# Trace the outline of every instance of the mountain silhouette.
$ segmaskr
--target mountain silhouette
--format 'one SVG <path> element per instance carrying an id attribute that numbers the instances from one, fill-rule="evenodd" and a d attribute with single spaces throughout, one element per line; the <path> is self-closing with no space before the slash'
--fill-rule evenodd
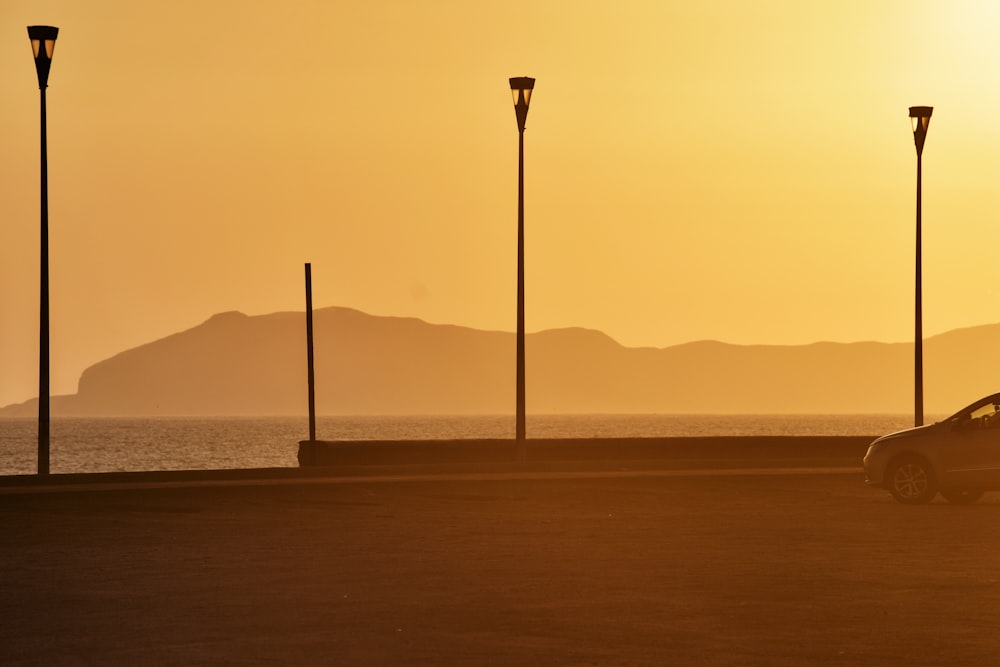
<path id="1" fill-rule="evenodd" d="M 797 346 L 737 345 L 705 340 L 664 348 L 627 348 L 594 329 L 566 328 L 527 334 L 527 412 L 538 414 L 580 413 L 839 414 L 913 412 L 913 345 L 904 343 L 818 343 Z M 123 352 L 90 367 L 81 375 L 77 395 L 52 397 L 54 416 L 183 416 L 302 415 L 307 411 L 305 313 L 282 313 L 254 316 L 230 312 L 215 315 L 199 326 Z M 414 318 L 373 316 L 349 308 L 331 307 L 314 311 L 316 410 L 320 415 L 505 414 L 514 410 L 514 333 L 428 323 Z M 1000 388 L 986 362 L 1000 336 L 1000 324 L 955 330 L 924 341 L 926 413 L 947 413 Z M 37 400 L 0 408 L 0 416 L 36 415 Z"/>

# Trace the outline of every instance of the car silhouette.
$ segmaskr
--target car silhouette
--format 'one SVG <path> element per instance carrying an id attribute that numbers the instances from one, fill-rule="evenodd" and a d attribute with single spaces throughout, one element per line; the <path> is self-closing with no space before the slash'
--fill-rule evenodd
<path id="1" fill-rule="evenodd" d="M 1000 392 L 979 400 L 942 421 L 885 435 L 871 442 L 864 459 L 866 482 L 872 486 L 887 489 L 897 501 L 907 504 L 920 504 L 930 502 L 938 492 L 950 502 L 960 504 L 975 503 L 988 490 L 1000 490 Z"/>

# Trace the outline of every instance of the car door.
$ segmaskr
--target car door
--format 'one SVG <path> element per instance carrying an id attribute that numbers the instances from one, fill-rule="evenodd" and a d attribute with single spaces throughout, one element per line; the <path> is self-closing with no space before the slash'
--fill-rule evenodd
<path id="1" fill-rule="evenodd" d="M 948 438 L 942 456 L 946 473 L 941 483 L 971 488 L 993 488 L 1000 487 L 1000 404 L 990 403 L 972 411 L 967 418 L 956 421 Z"/>

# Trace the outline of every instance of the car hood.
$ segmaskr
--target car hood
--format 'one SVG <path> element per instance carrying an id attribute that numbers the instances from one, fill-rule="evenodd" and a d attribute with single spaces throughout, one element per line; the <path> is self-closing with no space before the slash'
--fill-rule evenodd
<path id="1" fill-rule="evenodd" d="M 934 429 L 938 424 L 931 424 L 907 429 L 891 433 L 878 438 L 871 443 L 874 444 L 904 438 L 919 437 Z"/>

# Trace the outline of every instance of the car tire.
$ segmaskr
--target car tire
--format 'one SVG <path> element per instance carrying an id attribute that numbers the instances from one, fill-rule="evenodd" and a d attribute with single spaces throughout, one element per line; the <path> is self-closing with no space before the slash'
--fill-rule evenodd
<path id="1" fill-rule="evenodd" d="M 950 503 L 962 505 L 968 505 L 977 502 L 984 494 L 983 490 L 971 489 L 941 489 L 941 495 Z"/>
<path id="2" fill-rule="evenodd" d="M 886 478 L 888 490 L 897 501 L 904 504 L 924 504 L 930 502 L 937 492 L 936 478 L 933 469 L 924 459 L 912 455 L 895 460 L 888 469 Z"/>

